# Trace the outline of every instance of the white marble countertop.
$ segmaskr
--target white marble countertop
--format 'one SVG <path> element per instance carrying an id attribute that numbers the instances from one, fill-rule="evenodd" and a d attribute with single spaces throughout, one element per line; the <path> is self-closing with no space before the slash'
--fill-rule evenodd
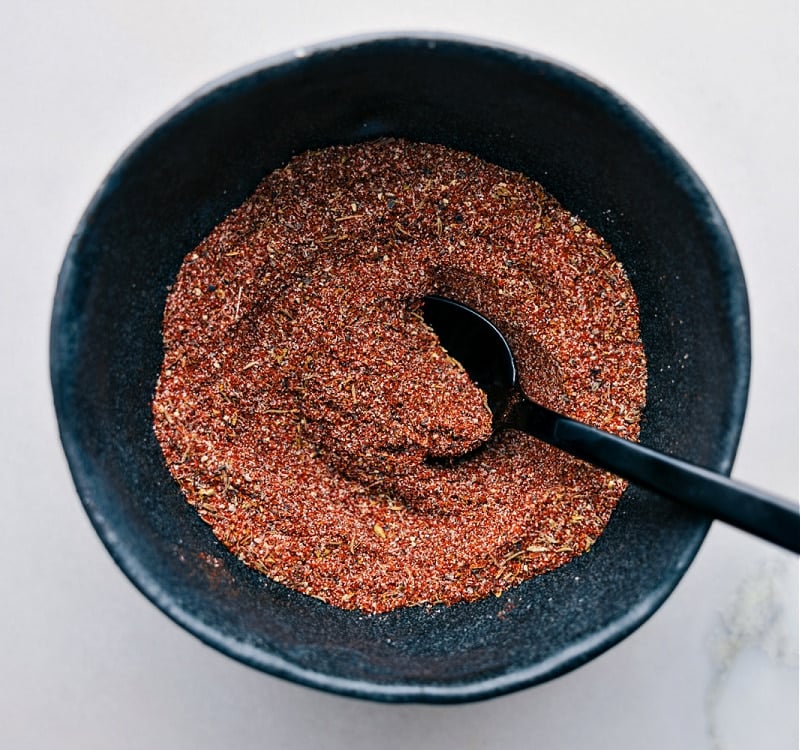
<path id="1" fill-rule="evenodd" d="M 72 230 L 94 190 L 117 156 L 150 122 L 199 85 L 247 62 L 324 39 L 377 30 L 440 30 L 479 36 L 539 51 L 581 69 L 615 89 L 645 113 L 694 166 L 717 200 L 737 240 L 749 288 L 753 331 L 753 387 L 734 476 L 788 496 L 797 497 L 798 144 L 797 135 L 797 11 L 795 3 L 779 0 L 530 1 L 276 2 L 97 1 L 12 1 L 3 5 L 4 42 L 0 50 L 2 263 L 0 302 L 3 500 L 0 527 L 0 639 L 0 746 L 11 748 L 501 748 L 796 749 L 798 745 L 798 567 L 796 558 L 716 523 L 690 571 L 664 606 L 634 635 L 593 662 L 551 683 L 477 705 L 442 707 L 378 705 L 315 692 L 253 671 L 200 644 L 161 614 L 131 586 L 99 543 L 77 499 L 58 441 L 48 378 L 48 324 L 56 275 Z"/>

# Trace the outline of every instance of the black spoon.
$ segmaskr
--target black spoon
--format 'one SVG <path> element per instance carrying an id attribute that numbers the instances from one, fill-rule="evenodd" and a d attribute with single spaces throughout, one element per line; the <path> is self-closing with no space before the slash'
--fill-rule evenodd
<path id="1" fill-rule="evenodd" d="M 519 387 L 515 360 L 508 342 L 496 327 L 476 311 L 456 301 L 429 295 L 425 300 L 424 317 L 450 355 L 461 363 L 474 382 L 485 391 L 496 429 L 512 428 L 526 432 L 580 459 L 611 472 L 642 487 L 656 492 L 792 551 L 800 554 L 800 513 L 796 503 L 735 482 L 722 475 L 626 440 L 566 417 L 527 399 Z"/>

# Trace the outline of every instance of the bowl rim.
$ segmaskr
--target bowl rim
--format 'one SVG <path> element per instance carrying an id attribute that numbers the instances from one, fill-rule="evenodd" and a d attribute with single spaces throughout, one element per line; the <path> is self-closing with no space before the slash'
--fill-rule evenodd
<path id="1" fill-rule="evenodd" d="M 346 696 L 389 702 L 460 703 L 494 697 L 535 685 L 575 669 L 617 644 L 648 620 L 672 593 L 695 557 L 712 521 L 700 521 L 693 541 L 674 565 L 675 575 L 603 630 L 597 631 L 547 659 L 500 675 L 447 685 L 373 682 L 342 677 L 304 667 L 220 632 L 183 608 L 125 547 L 89 492 L 88 473 L 82 461 L 80 441 L 63 418 L 66 410 L 64 391 L 61 381 L 67 347 L 63 339 L 63 320 L 81 241 L 95 213 L 131 158 L 162 128 L 225 87 L 262 72 L 296 64 L 313 57 L 374 44 L 424 45 L 433 50 L 439 45 L 458 45 L 476 53 L 490 53 L 522 65 L 542 65 L 593 90 L 626 119 L 629 125 L 656 146 L 692 196 L 692 202 L 702 207 L 703 221 L 719 240 L 718 258 L 727 268 L 728 315 L 738 346 L 727 431 L 720 442 L 717 472 L 730 474 L 743 425 L 749 387 L 751 350 L 748 300 L 743 272 L 732 236 L 712 196 L 688 162 L 640 111 L 605 85 L 566 63 L 524 48 L 472 36 L 442 32 L 388 31 L 344 36 L 296 48 L 243 65 L 200 86 L 161 115 L 124 150 L 101 181 L 72 234 L 58 277 L 50 325 L 50 375 L 59 434 L 78 495 L 94 528 L 112 558 L 135 587 L 171 619 L 207 645 L 247 665 L 295 683 Z"/>

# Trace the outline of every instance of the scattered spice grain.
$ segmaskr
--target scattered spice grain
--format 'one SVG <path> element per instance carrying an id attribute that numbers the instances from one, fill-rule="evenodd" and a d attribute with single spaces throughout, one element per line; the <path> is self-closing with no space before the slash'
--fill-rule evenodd
<path id="1" fill-rule="evenodd" d="M 529 178 L 442 146 L 387 139 L 305 153 L 265 178 L 254 193 L 187 256 L 167 300 L 163 325 L 165 355 L 153 403 L 154 428 L 169 468 L 190 503 L 232 553 L 273 580 L 342 608 L 377 613 L 422 603 L 453 603 L 498 594 L 526 579 L 552 569 L 589 549 L 602 531 L 626 483 L 516 431 L 493 434 L 484 395 L 440 345 L 421 317 L 422 297 L 433 293 L 462 301 L 487 315 L 509 339 L 517 356 L 522 387 L 534 400 L 629 439 L 637 439 L 646 386 L 646 364 L 639 333 L 638 303 L 630 283 L 607 243 Z M 451 463 L 429 459 L 463 456 L 488 439 L 487 449 Z"/>

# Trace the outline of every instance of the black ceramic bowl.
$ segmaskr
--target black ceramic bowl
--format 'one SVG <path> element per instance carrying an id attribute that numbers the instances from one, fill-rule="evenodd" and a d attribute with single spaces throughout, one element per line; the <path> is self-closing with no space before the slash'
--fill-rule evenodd
<path id="1" fill-rule="evenodd" d="M 484 698 L 538 683 L 575 668 L 621 640 L 657 609 L 687 569 L 707 531 L 708 520 L 658 497 L 630 487 L 602 537 L 589 552 L 560 569 L 527 582 L 501 596 L 470 604 L 407 608 L 375 617 L 342 611 L 278 585 L 244 566 L 224 549 L 184 499 L 168 473 L 151 426 L 150 404 L 162 355 L 160 327 L 166 294 L 186 253 L 253 190 L 264 175 L 306 149 L 391 135 L 445 144 L 531 176 L 606 237 L 627 269 L 640 301 L 650 383 L 641 441 L 721 472 L 730 471 L 744 413 L 749 367 L 749 338 L 746 292 L 733 242 L 709 194 L 685 162 L 636 111 L 605 88 L 557 64 L 523 52 L 455 39 L 391 37 L 333 44 L 259 64 L 201 91 L 169 113 L 123 155 L 98 191 L 74 235 L 59 278 L 51 331 L 52 383 L 62 439 L 79 494 L 103 542 L 133 583 L 169 616 L 211 646 L 264 671 L 333 692 L 387 701 L 457 702 Z"/>

